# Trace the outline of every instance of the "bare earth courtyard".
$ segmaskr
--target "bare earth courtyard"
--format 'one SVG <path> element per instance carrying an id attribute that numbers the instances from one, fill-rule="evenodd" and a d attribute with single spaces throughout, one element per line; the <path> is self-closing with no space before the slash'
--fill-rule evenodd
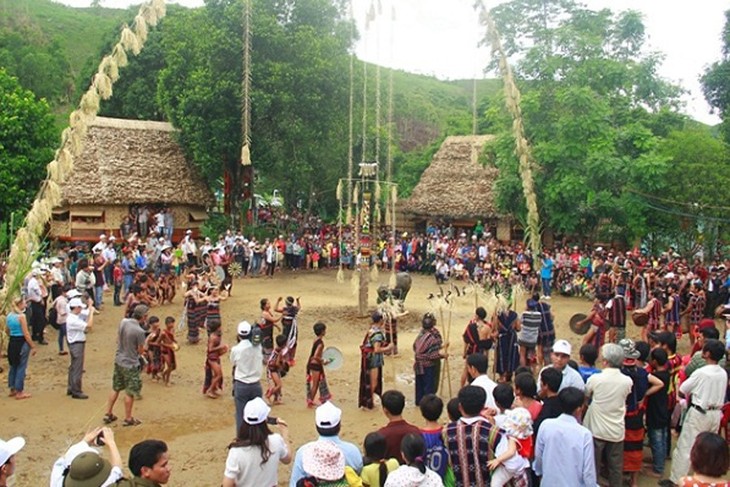
<path id="1" fill-rule="evenodd" d="M 244 319 L 251 321 L 259 318 L 259 301 L 262 297 L 301 296 L 302 308 L 298 321 L 300 329 L 297 363 L 284 380 L 284 404 L 273 407 L 272 414 L 286 420 L 290 426 L 290 435 L 294 448 L 315 438 L 314 411 L 305 406 L 304 364 L 313 339 L 312 325 L 320 319 L 328 325 L 326 344 L 338 347 L 345 356 L 344 367 L 327 374 L 335 403 L 343 409 L 343 438 L 360 446 L 365 435 L 387 422 L 380 411 L 366 411 L 357 409 L 357 386 L 359 370 L 359 345 L 369 323 L 368 318 L 359 318 L 348 274 L 345 283 L 337 284 L 334 272 L 320 271 L 316 273 L 277 273 L 274 278 L 241 279 L 234 281 L 233 296 L 222 305 L 224 342 L 235 345 L 235 324 Z M 107 398 L 111 385 L 117 326 L 122 315 L 122 307 L 111 307 L 111 293 L 104 298 L 108 304 L 97 318 L 94 331 L 87 340 L 84 386 L 90 400 L 74 400 L 65 395 L 68 357 L 58 355 L 55 330 L 49 327 L 46 332 L 50 345 L 42 348 L 30 361 L 26 388 L 34 397 L 20 402 L 6 397 L 2 399 L 3 420 L 0 429 L 0 438 L 6 439 L 18 435 L 26 437 L 27 447 L 18 455 L 16 486 L 47 486 L 53 462 L 73 443 L 79 441 L 87 429 L 101 425 Z M 222 478 L 228 444 L 234 437 L 234 408 L 230 390 L 230 374 L 225 377 L 225 396 L 215 400 L 202 396 L 205 344 L 187 345 L 182 331 L 179 336 L 178 370 L 173 373 L 173 386 L 168 388 L 144 376 L 143 400 L 135 403 L 134 415 L 144 423 L 135 427 L 122 427 L 120 420 L 112 426 L 125 463 L 132 444 L 147 438 L 163 439 L 169 445 L 173 471 L 169 486 L 219 486 Z M 439 290 L 431 276 L 415 276 L 406 307 L 411 313 L 399 323 L 399 358 L 386 358 L 384 389 L 396 388 L 405 393 L 408 400 L 405 417 L 417 425 L 422 424 L 419 412 L 413 405 L 412 343 L 420 326 L 420 318 L 426 311 L 434 311 L 439 321 L 438 326 L 445 338 L 448 330 L 449 312 L 445 310 L 443 322 L 426 297 Z M 451 393 L 456 396 L 462 367 L 462 347 L 461 334 L 475 307 L 473 294 L 456 300 L 452 313 L 450 337 L 452 356 L 450 360 Z M 551 302 L 557 316 L 556 325 L 558 336 L 570 340 L 576 351 L 581 340 L 568 329 L 568 317 L 577 312 L 587 312 L 591 305 L 587 300 L 556 297 Z M 175 304 L 152 309 L 150 315 L 181 317 L 182 303 L 179 293 Z M 289 467 L 280 466 L 279 485 L 288 485 Z M 375 289 L 379 283 L 370 283 L 371 308 L 375 306 Z M 642 478 L 641 485 L 655 485 L 655 479 Z M 629 334 L 636 339 L 639 329 L 630 325 Z M 118 400 L 115 413 L 121 416 L 122 404 Z M 388 282 L 388 275 L 381 273 L 379 281 Z M 447 398 L 450 392 L 445 385 L 442 397 Z M 2 378 L 6 382 L 7 367 L 5 363 Z M 228 359 L 224 359 L 224 369 L 229 367 Z"/>

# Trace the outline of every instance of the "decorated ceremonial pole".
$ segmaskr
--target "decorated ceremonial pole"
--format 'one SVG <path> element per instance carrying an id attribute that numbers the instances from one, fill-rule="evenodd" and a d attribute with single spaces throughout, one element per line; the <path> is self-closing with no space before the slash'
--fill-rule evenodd
<path id="1" fill-rule="evenodd" d="M 361 203 L 358 221 L 359 221 L 359 251 L 360 259 L 359 272 L 358 309 L 360 316 L 366 316 L 368 312 L 370 272 L 370 261 L 372 253 L 371 249 L 372 197 L 372 183 L 377 177 L 378 163 L 360 163 L 360 187 L 362 192 Z"/>

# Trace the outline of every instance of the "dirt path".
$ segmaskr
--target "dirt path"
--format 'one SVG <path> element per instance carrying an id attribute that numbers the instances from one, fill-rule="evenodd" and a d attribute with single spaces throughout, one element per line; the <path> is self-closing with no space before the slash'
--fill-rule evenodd
<path id="1" fill-rule="evenodd" d="M 335 403 L 344 410 L 342 438 L 360 445 L 365 435 L 386 422 L 382 412 L 357 410 L 357 385 L 359 369 L 359 345 L 369 323 L 369 319 L 356 317 L 356 301 L 349 281 L 337 285 L 334 272 L 283 273 L 271 280 L 263 278 L 238 280 L 234 283 L 233 296 L 223 304 L 224 341 L 235 345 L 235 324 L 243 319 L 254 320 L 259 316 L 259 301 L 263 296 L 275 301 L 278 296 L 301 296 L 300 341 L 297 364 L 284 380 L 284 404 L 273 409 L 272 414 L 285 419 L 290 424 L 290 435 L 295 447 L 316 437 L 313 411 L 305 408 L 304 363 L 313 339 L 311 328 L 315 321 L 322 320 L 328 325 L 327 344 L 337 346 L 345 356 L 344 367 L 327 375 Z M 51 343 L 30 360 L 26 389 L 34 395 L 30 400 L 18 401 L 6 397 L 1 401 L 4 419 L 0 428 L 0 439 L 22 434 L 28 442 L 18 459 L 16 486 L 39 486 L 47 484 L 53 462 L 89 428 L 100 425 L 110 387 L 117 326 L 122 314 L 121 308 L 108 307 L 97 318 L 97 326 L 87 341 L 84 388 L 90 400 L 73 400 L 65 395 L 68 356 L 57 356 L 55 331 L 49 328 L 47 334 Z M 114 430 L 124 461 L 135 442 L 148 438 L 164 439 L 170 446 L 173 468 L 170 486 L 217 486 L 222 478 L 227 446 L 234 435 L 234 411 L 229 378 L 225 379 L 226 395 L 215 401 L 200 394 L 203 379 L 204 345 L 190 346 L 182 344 L 178 357 L 178 369 L 173 375 L 174 386 L 167 388 L 144 377 L 143 400 L 135 404 L 134 415 L 144 423 L 131 429 L 115 423 Z M 433 310 L 426 297 L 437 289 L 431 277 L 414 276 L 413 288 L 406 304 L 410 314 L 399 322 L 400 357 L 386 359 L 384 389 L 396 388 L 404 392 L 409 402 L 404 416 L 417 424 L 421 423 L 419 412 L 413 405 L 412 345 L 423 313 Z M 461 369 L 461 332 L 474 311 L 474 298 L 459 299 L 452 312 L 451 344 L 456 356 L 450 359 L 452 393 L 457 394 Z M 557 316 L 558 337 L 568 338 L 577 348 L 580 339 L 568 330 L 567 321 L 573 313 L 587 311 L 591 306 L 586 300 L 557 298 L 552 303 Z M 163 319 L 169 315 L 179 319 L 183 308 L 179 303 L 154 309 L 150 312 Z M 280 486 L 288 483 L 289 467 L 280 467 Z M 449 313 L 445 311 L 444 323 L 439 321 L 438 325 L 445 337 Z M 372 283 L 370 294 L 373 305 L 376 283 Z M 644 479 L 641 485 L 652 485 L 656 482 Z M 122 404 L 118 403 L 115 411 L 121 416 Z M 381 274 L 381 281 L 386 282 L 389 276 Z M 105 295 L 106 302 L 111 302 L 111 295 Z M 629 331 L 636 336 L 636 328 Z M 447 387 L 443 396 L 449 396 Z"/>

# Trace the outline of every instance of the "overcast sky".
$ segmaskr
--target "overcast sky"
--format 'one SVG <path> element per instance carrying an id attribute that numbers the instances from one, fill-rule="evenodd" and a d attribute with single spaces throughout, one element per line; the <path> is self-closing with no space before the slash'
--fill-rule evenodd
<path id="1" fill-rule="evenodd" d="M 443 79 L 471 78 L 475 76 L 483 76 L 481 71 L 489 59 L 489 52 L 475 46 L 483 34 L 472 8 L 473 0 L 380 0 L 384 13 L 368 30 L 364 29 L 365 14 L 373 0 L 353 0 L 354 11 L 362 35 L 356 50 L 360 58 L 412 72 L 434 75 Z M 591 9 L 610 8 L 616 11 L 632 8 L 643 13 L 648 39 L 648 48 L 667 55 L 659 74 L 683 86 L 689 93 L 684 97 L 686 112 L 701 121 L 712 124 L 720 120 L 709 113 L 709 107 L 703 98 L 698 78 L 706 66 L 719 59 L 721 48 L 721 33 L 724 21 L 723 11 L 730 8 L 728 0 L 696 0 L 692 2 L 680 0 L 583 0 Z M 108 7 L 123 7 L 140 2 L 136 0 L 102 0 L 102 5 Z M 88 6 L 91 0 L 55 0 L 73 6 Z M 201 6 L 204 0 L 175 0 L 171 2 L 189 6 Z M 395 21 L 390 21 L 392 6 L 395 10 Z M 491 6 L 500 2 L 487 2 Z"/>

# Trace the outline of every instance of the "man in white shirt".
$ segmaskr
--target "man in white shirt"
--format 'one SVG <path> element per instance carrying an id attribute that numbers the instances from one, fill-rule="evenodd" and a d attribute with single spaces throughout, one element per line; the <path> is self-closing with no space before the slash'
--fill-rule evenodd
<path id="1" fill-rule="evenodd" d="M 574 387 L 582 391 L 585 389 L 585 384 L 579 373 L 568 364 L 572 350 L 571 344 L 566 340 L 561 339 L 555 342 L 551 356 L 552 364 L 543 368 L 540 372 L 546 368 L 551 367 L 555 368 L 561 372 L 563 376 L 560 388 L 562 390 L 567 387 Z M 540 389 L 539 374 L 538 375 L 538 390 Z"/>
<path id="2" fill-rule="evenodd" d="M 86 434 L 83 440 L 71 446 L 64 455 L 54 463 L 50 479 L 50 487 L 63 487 L 68 477 L 75 485 L 83 481 L 91 483 L 92 478 L 94 484 L 103 487 L 115 485 L 117 481 L 123 478 L 122 461 L 119 451 L 115 442 L 113 431 L 108 427 L 95 429 Z M 101 458 L 98 451 L 94 446 L 105 446 L 109 449 L 110 460 Z"/>
<path id="3" fill-rule="evenodd" d="M 98 251 L 100 252 L 104 250 L 107 246 L 107 238 L 105 234 L 100 234 L 99 236 L 99 240 L 92 248 L 92 253 L 94 253 Z"/>
<path id="4" fill-rule="evenodd" d="M 254 333 L 251 324 L 246 321 L 238 323 L 237 330 L 239 343 L 230 350 L 230 361 L 234 368 L 234 396 L 236 411 L 236 435 L 240 429 L 241 423 L 245 406 L 249 401 L 263 394 L 260 380 L 263 369 L 263 353 L 259 335 Z"/>
<path id="5" fill-rule="evenodd" d="M 718 340 L 707 340 L 702 350 L 702 356 L 708 364 L 696 371 L 680 386 L 679 393 L 690 400 L 689 405 L 677 444 L 673 452 L 670 479 L 661 481 L 659 485 L 668 486 L 677 485 L 682 477 L 688 474 L 689 468 L 690 451 L 698 435 L 703 432 L 717 432 L 721 421 L 722 415 L 721 409 L 724 403 L 728 380 L 727 374 L 718 364 L 719 360 L 725 356 L 725 348 L 723 343 Z"/>
<path id="6" fill-rule="evenodd" d="M 187 261 L 187 266 L 193 266 L 197 265 L 197 247 L 195 242 L 192 236 L 192 231 L 188 229 L 185 233 L 185 236 L 180 244 L 184 254 L 186 255 Z"/>
<path id="7" fill-rule="evenodd" d="M 593 441 L 595 454 L 596 472 L 600 471 L 601 460 L 605 455 L 609 485 L 623 485 L 623 455 L 625 427 L 626 398 L 631 391 L 633 386 L 632 380 L 621 372 L 620 368 L 624 360 L 624 349 L 617 344 L 609 343 L 602 346 L 601 350 L 604 366 L 602 373 L 591 375 L 586 384 L 586 395 L 592 399 L 584 419 L 584 426 L 590 430 L 593 435 Z"/>
<path id="8" fill-rule="evenodd" d="M 594 487 L 598 486 L 594 458 L 593 437 L 588 429 L 580 425 L 577 419 L 583 406 L 585 397 L 583 392 L 573 387 L 569 387 L 559 392 L 558 399 L 563 412 L 559 417 L 552 419 L 546 419 L 542 424 L 537 435 L 535 447 L 535 456 L 533 467 L 535 474 L 542 478 L 541 487 Z"/>
<path id="9" fill-rule="evenodd" d="M 93 301 L 89 298 L 89 311 L 84 318 L 81 314 L 82 310 L 87 307 L 77 297 L 70 300 L 68 304 L 69 312 L 66 318 L 66 332 L 70 355 L 70 364 L 68 373 L 67 394 L 76 399 L 88 399 L 88 395 L 82 392 L 82 379 L 84 364 L 86 334 L 93 329 L 93 318 L 94 314 Z"/>
<path id="10" fill-rule="evenodd" d="M 44 338 L 45 318 L 44 308 L 42 303 L 43 295 L 40 282 L 40 269 L 33 269 L 30 278 L 27 283 L 26 289 L 26 298 L 30 308 L 30 323 L 32 339 L 42 345 L 48 345 Z"/>
<path id="11" fill-rule="evenodd" d="M 499 410 L 494 399 L 493 392 L 498 384 L 487 376 L 488 362 L 486 355 L 482 353 L 474 353 L 467 357 L 466 365 L 467 373 L 472 379 L 470 385 L 481 387 L 486 393 L 485 408 L 490 409 L 492 414 L 496 414 Z"/>

